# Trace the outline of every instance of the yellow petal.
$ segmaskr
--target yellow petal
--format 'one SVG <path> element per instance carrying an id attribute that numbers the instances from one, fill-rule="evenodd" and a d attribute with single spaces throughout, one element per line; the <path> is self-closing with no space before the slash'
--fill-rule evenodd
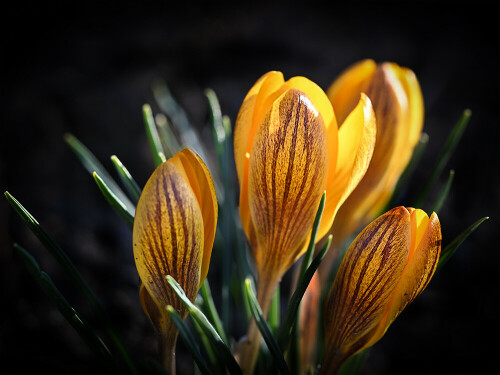
<path id="1" fill-rule="evenodd" d="M 371 341 L 370 345 L 377 341 L 376 337 L 381 337 L 386 331 L 390 325 L 406 307 L 410 303 L 425 289 L 433 275 L 437 265 L 439 258 L 441 246 L 441 229 L 437 216 L 434 212 L 429 219 L 423 210 L 408 208 L 411 214 L 411 234 L 412 242 L 407 262 L 396 286 L 393 291 L 384 316 L 380 322 L 378 330 Z"/>
<path id="2" fill-rule="evenodd" d="M 340 265 L 335 281 L 324 306 L 325 326 L 325 343 L 328 353 L 337 353 L 337 358 L 326 359 L 325 366 L 333 368 L 349 356 L 367 347 L 369 342 L 381 338 L 374 336 L 381 320 L 386 312 L 385 308 L 392 295 L 392 291 L 397 283 L 406 263 L 410 246 L 410 215 L 404 207 L 397 207 L 376 219 L 361 232 L 348 249 Z"/>
<path id="3" fill-rule="evenodd" d="M 342 124 L 355 107 L 359 99 L 359 94 L 365 91 L 367 82 L 369 82 L 376 68 L 376 63 L 370 59 L 366 59 L 354 64 L 339 75 L 339 76 L 328 89 L 326 93 L 332 104 L 339 124 Z"/>
<path id="4" fill-rule="evenodd" d="M 133 232 L 133 244 L 136 266 L 141 280 L 151 297 L 160 308 L 165 308 L 168 303 L 179 311 L 183 311 L 183 307 L 165 279 L 166 275 L 172 275 L 180 284 L 190 299 L 194 300 L 198 290 L 204 238 L 203 219 L 197 199 L 186 179 L 173 162 L 169 161 L 159 165 L 145 185 L 138 203 L 135 216 Z"/>
<path id="5" fill-rule="evenodd" d="M 312 102 L 314 106 L 323 118 L 327 134 L 328 166 L 327 180 L 326 185 L 330 186 L 336 183 L 336 178 L 337 174 L 336 169 L 338 156 L 339 142 L 338 127 L 337 122 L 332 105 L 325 93 L 317 84 L 304 77 L 293 77 L 286 82 L 286 86 L 297 89 L 307 94 L 308 97 Z M 327 194 L 325 203 L 327 206 L 332 204 L 332 199 L 329 194 Z M 318 235 L 318 239 L 323 236 Z"/>
<path id="6" fill-rule="evenodd" d="M 318 232 L 318 238 L 322 238 L 330 229 L 337 211 L 361 180 L 367 171 L 373 152 L 376 140 L 376 127 L 375 118 L 370 99 L 362 93 L 359 102 L 356 107 L 346 119 L 339 131 L 338 152 L 338 156 L 335 174 L 333 179 L 327 181 L 326 190 L 326 200 L 322 220 Z"/>
<path id="7" fill-rule="evenodd" d="M 244 230 L 251 243 L 253 240 L 253 228 L 251 228 L 249 205 L 248 204 L 248 172 L 249 162 L 255 135 L 264 115 L 272 103 L 276 96 L 276 92 L 282 87 L 284 80 L 281 72 L 272 71 L 261 77 L 247 95 L 237 117 L 234 134 L 234 143 L 235 161 L 237 169 L 240 186 L 240 201 L 239 206 L 241 222 Z"/>
<path id="8" fill-rule="evenodd" d="M 214 239 L 216 230 L 218 213 L 218 208 L 214 184 L 210 173 L 207 167 L 199 155 L 189 149 L 185 149 L 177 154 L 171 159 L 179 158 L 186 173 L 188 178 L 189 184 L 194 192 L 201 210 L 203 218 L 204 230 L 204 243 L 199 288 L 207 276 Z"/>
<path id="9" fill-rule="evenodd" d="M 262 122 L 255 139 L 250 160 L 248 189 L 251 217 L 256 230 L 258 246 L 253 248 L 256 263 L 261 278 L 279 277 L 300 255 L 313 221 L 324 187 L 326 176 L 327 157 L 325 128 L 322 118 L 308 97 L 298 89 L 290 89 L 276 100 Z"/>

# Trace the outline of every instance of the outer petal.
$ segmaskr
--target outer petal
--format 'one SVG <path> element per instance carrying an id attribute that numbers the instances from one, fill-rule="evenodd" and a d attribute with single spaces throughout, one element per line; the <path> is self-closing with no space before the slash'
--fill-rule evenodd
<path id="1" fill-rule="evenodd" d="M 213 180 L 207 167 L 199 155 L 187 148 L 176 154 L 171 160 L 173 161 L 177 159 L 181 162 L 180 168 L 183 168 L 187 176 L 189 184 L 194 192 L 199 205 L 201 209 L 201 213 L 203 217 L 204 231 L 204 243 L 199 288 L 208 274 L 209 264 L 216 230 L 218 213 L 218 205 Z"/>
<path id="2" fill-rule="evenodd" d="M 406 141 L 404 137 L 407 133 L 405 123 L 408 105 L 408 101 L 403 88 L 389 65 L 379 65 L 375 71 L 367 88 L 367 94 L 372 101 L 376 119 L 376 139 L 374 151 L 368 168 L 364 176 L 355 189 L 341 207 L 332 228 L 333 239 L 337 242 L 342 241 L 357 229 L 359 225 L 364 225 L 382 210 L 388 199 L 401 172 L 394 172 L 394 165 L 400 162 L 398 152 L 405 147 Z M 333 252 L 326 260 L 325 265 L 331 262 Z"/>
<path id="3" fill-rule="evenodd" d="M 318 238 L 322 238 L 331 228 L 335 216 L 339 208 L 358 184 L 365 174 L 368 168 L 373 152 L 376 140 L 376 126 L 375 117 L 370 99 L 366 95 L 362 94 L 358 104 L 345 121 L 339 130 L 338 157 L 334 178 L 327 181 L 326 190 L 327 198 L 322 220 L 318 232 Z"/>
<path id="4" fill-rule="evenodd" d="M 377 64 L 372 59 L 366 59 L 354 64 L 341 73 L 337 79 L 332 84 L 329 88 L 326 93 L 332 104 L 339 124 L 342 124 L 347 117 L 355 107 L 359 99 L 359 94 L 366 91 L 367 82 L 369 82 L 374 73 Z"/>
<path id="5" fill-rule="evenodd" d="M 259 277 L 264 278 L 281 276 L 301 253 L 305 239 L 310 230 L 325 185 L 327 160 L 325 127 L 322 118 L 307 96 L 297 89 L 290 89 L 277 100 L 267 114 L 256 136 L 250 161 L 249 186 L 250 209 L 253 223 L 256 229 L 258 246 L 253 248 L 255 260 L 259 271 Z"/>
<path id="6" fill-rule="evenodd" d="M 169 273 L 178 281 L 190 299 L 194 300 L 199 287 L 204 236 L 203 225 L 203 219 L 197 199 L 185 177 L 172 162 L 168 161 L 157 167 L 145 186 L 137 206 L 133 231 L 133 241 L 134 255 L 137 269 L 142 282 L 156 305 L 163 309 L 168 303 L 179 311 L 184 311 L 183 306 L 169 286 L 165 278 Z"/>
<path id="7" fill-rule="evenodd" d="M 322 373 L 326 374 L 339 366 L 349 356 L 366 347 L 368 342 L 381 338 L 373 336 L 386 312 L 386 306 L 399 279 L 406 263 L 410 246 L 410 215 L 404 207 L 397 207 L 376 219 L 361 232 L 351 245 L 342 261 L 335 280 L 324 307 L 324 314 L 325 344 L 327 353 L 337 353 L 330 357 L 326 355 Z"/>
<path id="8" fill-rule="evenodd" d="M 412 243 L 412 247 L 409 258 L 397 286 L 394 290 L 391 302 L 388 307 L 385 322 L 380 322 L 382 323 L 380 328 L 383 334 L 389 326 L 405 308 L 410 303 L 426 288 L 436 269 L 440 254 L 441 246 L 441 227 L 437 216 L 434 212 L 429 219 L 425 214 L 424 224 L 416 231 L 421 232 L 415 236 L 417 243 Z M 412 222 L 412 238 L 415 227 Z M 414 210 L 418 211 L 424 212 L 420 210 Z"/>
<path id="9" fill-rule="evenodd" d="M 248 174 L 249 162 L 255 135 L 262 120 L 262 118 L 268 110 L 275 98 L 280 94 L 276 93 L 282 88 L 284 80 L 281 72 L 272 71 L 261 77 L 247 95 L 240 110 L 235 124 L 234 143 L 235 159 L 240 186 L 240 199 L 239 206 L 241 222 L 248 239 L 253 244 L 255 235 L 250 218 L 250 213 L 248 199 Z"/>

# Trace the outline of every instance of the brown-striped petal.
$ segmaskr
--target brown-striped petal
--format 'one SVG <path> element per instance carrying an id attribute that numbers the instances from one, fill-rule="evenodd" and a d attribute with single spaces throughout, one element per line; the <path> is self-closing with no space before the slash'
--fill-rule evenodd
<path id="1" fill-rule="evenodd" d="M 259 270 L 259 277 L 265 278 L 280 277 L 301 254 L 308 233 L 310 232 L 319 201 L 324 190 L 327 164 L 326 135 L 323 119 L 309 98 L 302 92 L 296 89 L 290 89 L 276 100 L 266 115 L 255 137 L 250 164 L 248 189 L 251 217 L 256 230 L 257 246 L 253 248 L 256 263 Z"/>
<path id="2" fill-rule="evenodd" d="M 141 281 L 155 303 L 160 309 L 164 309 L 167 305 L 171 305 L 185 316 L 185 310 L 164 277 L 170 275 L 176 279 L 192 301 L 196 297 L 199 285 L 204 243 L 203 217 L 196 196 L 187 181 L 185 174 L 170 160 L 157 167 L 143 189 L 136 211 L 133 232 L 133 246 L 136 265 Z"/>
<path id="3" fill-rule="evenodd" d="M 177 170 L 185 174 L 187 181 L 194 193 L 201 209 L 201 213 L 203 217 L 204 234 L 202 263 L 199 288 L 207 276 L 214 239 L 217 225 L 218 209 L 217 201 L 214 184 L 210 173 L 207 167 L 199 155 L 188 149 L 184 149 L 176 154 L 170 161 L 176 164 Z"/>
<path id="4" fill-rule="evenodd" d="M 255 241 L 255 236 L 250 217 L 250 213 L 248 197 L 248 178 L 249 162 L 256 133 L 264 115 L 276 97 L 276 92 L 282 87 L 284 80 L 283 76 L 281 72 L 271 71 L 262 76 L 251 89 L 248 93 L 239 111 L 236 122 L 234 132 L 234 145 L 235 161 L 240 187 L 240 195 L 239 208 L 242 225 L 247 237 L 252 245 Z"/>
<path id="5" fill-rule="evenodd" d="M 360 233 L 350 246 L 340 266 L 333 286 L 325 303 L 324 312 L 325 348 L 330 355 L 326 355 L 322 368 L 322 373 L 327 374 L 333 373 L 349 356 L 363 349 L 372 338 L 378 327 L 381 320 L 386 312 L 387 305 L 402 273 L 407 260 L 410 247 L 410 213 L 403 207 L 397 207 L 376 219 Z"/>

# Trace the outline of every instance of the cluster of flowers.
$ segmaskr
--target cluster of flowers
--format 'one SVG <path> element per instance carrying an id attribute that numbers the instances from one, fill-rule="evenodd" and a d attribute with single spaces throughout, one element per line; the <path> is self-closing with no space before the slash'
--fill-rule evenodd
<path id="1" fill-rule="evenodd" d="M 285 81 L 281 72 L 272 71 L 262 76 L 249 91 L 242 104 L 234 127 L 234 155 L 240 190 L 239 205 L 241 224 L 253 254 L 257 273 L 257 298 L 264 316 L 268 314 L 273 295 L 283 276 L 306 251 L 317 210 L 324 193 L 326 198 L 316 238 L 318 242 L 333 234 L 332 248 L 315 275 L 321 282 L 311 282 L 306 295 L 315 295 L 331 274 L 342 243 L 359 232 L 344 256 L 323 307 L 315 305 L 316 298 L 304 298 L 301 309 L 323 309 L 325 354 L 320 370 L 321 374 L 333 374 L 350 357 L 377 342 L 404 308 L 422 292 L 433 276 L 441 251 L 441 227 L 436 214 L 428 215 L 420 209 L 400 206 L 383 213 L 399 178 L 409 161 L 422 131 L 423 121 L 423 101 L 419 83 L 412 71 L 392 63 L 377 64 L 371 60 L 364 60 L 349 68 L 337 78 L 326 92 L 306 77 L 294 77 Z M 183 289 L 189 299 L 193 302 L 207 274 L 217 225 L 218 207 L 213 180 L 203 160 L 193 151 L 185 148 L 157 167 L 145 186 L 137 206 L 133 230 L 133 246 L 137 269 L 141 280 L 140 297 L 143 308 L 157 332 L 164 364 L 169 371 L 175 372 L 175 348 L 178 332 L 165 307 L 170 305 L 186 318 L 187 312 L 165 278 L 170 274 Z M 235 356 L 245 374 L 252 374 L 260 346 L 260 332 L 252 321 L 247 334 L 235 348 Z"/>

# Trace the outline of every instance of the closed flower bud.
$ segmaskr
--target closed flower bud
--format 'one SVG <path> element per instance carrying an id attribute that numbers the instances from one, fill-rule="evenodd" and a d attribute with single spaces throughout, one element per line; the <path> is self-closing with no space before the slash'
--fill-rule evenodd
<path id="1" fill-rule="evenodd" d="M 167 313 L 166 306 L 171 305 L 185 318 L 187 311 L 166 281 L 167 274 L 173 276 L 184 290 L 189 299 L 194 300 L 200 287 L 207 275 L 217 222 L 217 203 L 212 178 L 206 166 L 198 155 L 185 148 L 157 167 L 145 185 L 137 206 L 133 230 L 133 243 L 135 262 L 141 281 L 140 298 L 143 309 L 150 320 L 159 338 L 160 355 L 168 371 L 175 374 L 175 363 L 174 359 L 177 330 Z"/>
<path id="2" fill-rule="evenodd" d="M 332 229 L 334 247 L 336 247 L 357 230 L 363 227 L 379 214 L 388 202 L 398 180 L 408 163 L 422 131 L 424 112 L 423 99 L 419 84 L 412 70 L 390 63 L 377 64 L 372 60 L 364 60 L 350 67 L 336 79 L 327 92 L 339 121 L 346 117 L 355 106 L 361 92 L 365 93 L 372 102 L 375 113 L 377 128 L 377 137 L 371 162 L 363 178 L 340 209 Z M 323 262 L 322 269 L 330 268 L 336 254 L 332 251 Z"/>
<path id="3" fill-rule="evenodd" d="M 439 259 L 441 247 L 441 227 L 437 216 L 434 212 L 429 218 L 425 212 L 419 209 L 400 207 L 396 207 L 370 223 L 357 237 L 346 252 L 324 306 L 324 327 L 325 355 L 321 370 L 321 374 L 334 374 L 346 359 L 358 352 L 375 344 L 384 334 L 390 325 L 403 310 L 409 304 L 425 289 L 433 275 Z"/>
<path id="4" fill-rule="evenodd" d="M 311 81 L 303 77 L 295 77 L 285 82 L 282 73 L 272 71 L 261 77 L 248 93 L 240 109 L 235 126 L 234 139 L 235 160 L 240 186 L 240 214 L 242 225 L 251 245 L 258 273 L 257 297 L 266 316 L 276 286 L 282 276 L 305 251 L 313 222 L 322 194 L 326 190 L 326 203 L 318 233 L 318 239 L 325 235 L 330 228 L 338 208 L 363 176 L 369 163 L 375 142 L 375 122 L 370 100 L 364 94 L 358 97 L 359 102 L 338 131 L 333 109 L 324 91 Z M 255 351 L 242 367 L 250 373 L 257 352 Z M 258 346 L 251 342 L 254 349 L 258 351 Z M 249 340 L 256 339 L 249 333 Z M 258 331 L 255 327 L 255 334 L 259 337 Z"/>

